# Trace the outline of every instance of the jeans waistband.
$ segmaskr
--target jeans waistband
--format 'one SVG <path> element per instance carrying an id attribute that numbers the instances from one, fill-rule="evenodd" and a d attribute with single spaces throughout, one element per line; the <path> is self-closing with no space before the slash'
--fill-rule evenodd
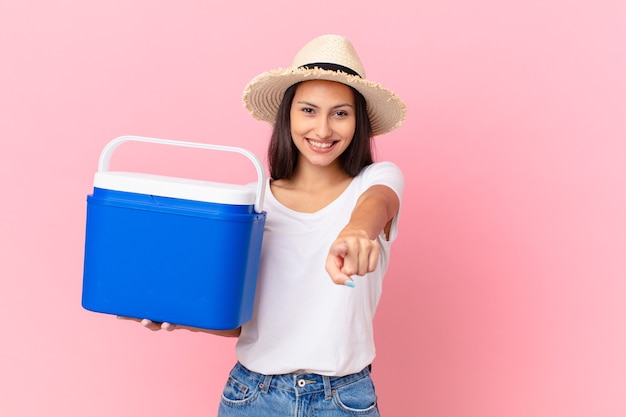
<path id="1" fill-rule="evenodd" d="M 343 376 L 326 376 L 317 374 L 303 373 L 296 373 L 272 375 L 266 375 L 249 370 L 244 366 L 238 362 L 230 373 L 235 379 L 238 375 L 254 379 L 263 393 L 267 393 L 271 388 L 304 394 L 324 391 L 327 398 L 332 397 L 332 390 L 353 382 L 370 375 L 371 365 L 356 373 Z"/>

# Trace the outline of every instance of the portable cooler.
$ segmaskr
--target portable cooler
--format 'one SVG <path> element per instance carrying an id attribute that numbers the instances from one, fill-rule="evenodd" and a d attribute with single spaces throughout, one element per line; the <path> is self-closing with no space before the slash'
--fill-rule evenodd
<path id="1" fill-rule="evenodd" d="M 87 211 L 82 303 L 85 309 L 97 312 L 216 330 L 236 328 L 251 318 L 266 213 L 262 211 L 265 183 L 264 169 L 257 157 L 249 151 L 240 148 L 133 136 L 124 136 L 111 141 L 102 152 L 92 194 L 87 197 Z M 256 167 L 258 179 L 256 186 L 220 183 L 140 173 L 109 171 L 109 161 L 116 147 L 128 140 L 244 154 Z"/>

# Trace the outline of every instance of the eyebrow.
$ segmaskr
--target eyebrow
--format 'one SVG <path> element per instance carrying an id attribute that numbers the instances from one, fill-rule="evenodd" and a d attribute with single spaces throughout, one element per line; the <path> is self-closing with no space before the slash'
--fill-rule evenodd
<path id="1" fill-rule="evenodd" d="M 346 103 L 337 104 L 337 105 L 331 107 L 331 109 L 334 109 L 347 106 L 353 108 L 353 106 L 349 103 L 346 102 Z M 319 108 L 319 106 L 307 101 L 298 101 L 297 104 L 302 104 L 317 108 Z"/>

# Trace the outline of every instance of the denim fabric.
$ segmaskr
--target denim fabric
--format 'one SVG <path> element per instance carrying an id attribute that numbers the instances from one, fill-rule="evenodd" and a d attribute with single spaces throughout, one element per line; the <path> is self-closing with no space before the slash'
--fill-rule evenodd
<path id="1" fill-rule="evenodd" d="M 370 375 L 369 367 L 357 373 L 341 377 L 330 377 L 313 374 L 262 375 L 248 370 L 238 362 L 231 372 L 222 394 L 218 417 L 330 417 L 363 416 L 379 417 L 376 394 Z"/>

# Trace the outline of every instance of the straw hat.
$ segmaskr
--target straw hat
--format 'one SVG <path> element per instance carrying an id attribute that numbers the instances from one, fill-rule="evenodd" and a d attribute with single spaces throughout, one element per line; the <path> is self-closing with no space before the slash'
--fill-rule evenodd
<path id="1" fill-rule="evenodd" d="M 337 35 L 324 35 L 314 39 L 308 43 L 298 52 L 289 68 L 281 68 L 260 74 L 250 81 L 243 91 L 243 102 L 248 111 L 256 118 L 274 124 L 279 106 L 286 90 L 292 85 L 302 81 L 319 79 L 339 82 L 354 88 L 364 96 L 374 136 L 390 132 L 401 125 L 405 117 L 405 105 L 395 93 L 374 82 L 367 80 L 364 68 L 352 44 L 345 37 Z"/>

